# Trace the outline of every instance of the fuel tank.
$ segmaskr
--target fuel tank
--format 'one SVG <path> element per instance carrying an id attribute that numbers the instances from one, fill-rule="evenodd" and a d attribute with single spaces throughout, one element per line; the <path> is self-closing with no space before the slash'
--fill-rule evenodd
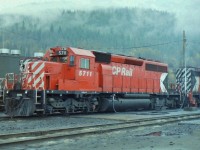
<path id="1" fill-rule="evenodd" d="M 114 100 L 111 98 L 106 98 L 102 99 L 100 103 L 99 110 L 101 112 L 107 112 L 124 111 L 130 111 L 135 110 L 150 109 L 151 107 L 151 103 L 150 99 L 138 99 L 122 98 L 114 99 Z"/>

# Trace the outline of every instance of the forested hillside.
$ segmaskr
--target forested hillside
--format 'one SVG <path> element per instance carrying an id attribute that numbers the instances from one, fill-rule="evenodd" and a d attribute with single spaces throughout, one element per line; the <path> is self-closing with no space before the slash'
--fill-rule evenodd
<path id="1" fill-rule="evenodd" d="M 29 16 L 23 16 L 5 15 L 0 17 L 0 24 L 2 31 L 0 35 L 0 47 L 5 47 L 11 49 L 20 49 L 25 56 L 32 56 L 35 51 L 44 51 L 50 47 L 55 46 L 65 46 L 78 47 L 86 49 L 92 49 L 121 54 L 147 58 L 167 62 L 172 67 L 176 67 L 180 65 L 181 52 L 182 48 L 182 33 L 176 33 L 176 25 L 177 21 L 174 14 L 148 9 L 130 8 L 121 8 L 119 9 L 103 9 L 88 11 L 82 11 L 60 10 L 60 12 L 56 19 L 46 19 L 36 18 Z M 189 65 L 198 66 L 200 61 L 200 53 L 196 54 L 197 47 L 190 45 L 190 55 L 187 59 Z M 11 24 L 3 25 L 6 19 L 14 20 Z"/>

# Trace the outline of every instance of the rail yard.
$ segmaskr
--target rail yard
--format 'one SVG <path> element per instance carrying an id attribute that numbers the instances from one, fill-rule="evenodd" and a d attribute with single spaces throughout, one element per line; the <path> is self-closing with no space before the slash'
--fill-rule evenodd
<path id="1" fill-rule="evenodd" d="M 28 0 L 8 0 L 0 2 L 0 115 L 0 150 L 200 150 L 200 72 L 199 25 L 198 0 L 188 1 L 167 1 L 137 0 L 112 1 L 76 0 L 72 1 L 68 0 L 44 0 L 38 1 Z"/>
<path id="2" fill-rule="evenodd" d="M 61 47 L 55 47 L 49 49 L 43 57 L 37 58 L 22 58 L 17 66 L 19 70 L 20 74 L 14 73 L 6 73 L 5 78 L 1 78 L 1 102 L 3 106 L 0 122 L 0 145 L 1 149 L 56 149 L 64 149 L 65 145 L 72 149 L 79 149 L 84 146 L 84 149 L 91 149 L 95 148 L 104 149 L 112 149 L 115 143 L 119 149 L 154 149 L 158 147 L 155 143 L 163 138 L 175 136 L 180 136 L 176 139 L 186 138 L 197 133 L 200 129 L 199 123 L 200 113 L 199 107 L 200 103 L 200 98 L 199 94 L 200 86 L 200 69 L 191 67 L 183 68 L 179 68 L 176 73 L 176 82 L 172 86 L 168 81 L 168 64 L 142 58 L 136 58 L 128 56 L 120 55 L 69 47 L 65 48 Z M 177 140 L 169 141 L 170 148 L 177 148 L 174 144 Z M 127 141 L 131 142 L 131 139 L 136 140 L 125 147 L 123 143 Z M 182 122 L 189 120 L 198 121 L 193 124 Z M 78 145 L 73 144 L 77 139 L 84 142 Z M 153 143 L 153 140 L 147 141 L 150 139 L 155 139 L 156 136 L 161 138 Z M 102 140 L 102 146 L 99 145 L 99 138 L 108 140 Z M 144 146 L 140 141 L 147 140 Z M 187 77 L 186 86 L 183 79 Z M 185 146 L 178 145 L 181 150 Z M 65 143 L 60 146 L 56 143 Z M 88 146 L 84 145 L 88 142 Z"/>

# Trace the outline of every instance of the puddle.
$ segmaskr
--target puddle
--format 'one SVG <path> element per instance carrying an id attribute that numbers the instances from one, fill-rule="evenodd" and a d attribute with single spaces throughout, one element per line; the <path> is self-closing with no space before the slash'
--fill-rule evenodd
<path id="1" fill-rule="evenodd" d="M 152 112 L 141 112 L 135 114 L 137 115 L 157 115 L 170 114 L 168 112 L 154 111 Z"/>
<path id="2" fill-rule="evenodd" d="M 179 135 L 183 135 L 183 133 L 180 133 L 176 132 L 178 133 L 172 132 L 168 132 L 158 131 L 156 132 L 151 132 L 146 134 L 138 135 L 135 136 L 172 136 Z"/>
<path id="3" fill-rule="evenodd" d="M 139 135 L 135 135 L 138 136 L 161 136 L 162 135 L 162 131 L 157 131 L 159 132 L 152 132 L 147 134 Z"/>

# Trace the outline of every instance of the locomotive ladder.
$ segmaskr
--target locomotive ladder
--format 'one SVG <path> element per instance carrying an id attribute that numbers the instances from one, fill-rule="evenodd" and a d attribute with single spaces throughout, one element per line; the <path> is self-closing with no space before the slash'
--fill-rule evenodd
<path id="1" fill-rule="evenodd" d="M 35 98 L 36 112 L 40 112 L 44 114 L 45 113 L 45 109 L 44 109 L 46 102 L 46 92 L 44 88 L 45 87 L 38 87 L 38 89 L 35 85 L 34 90 L 35 88 Z M 39 90 L 39 88 L 42 88 L 42 90 Z M 35 83 L 35 78 L 34 81 Z"/>

